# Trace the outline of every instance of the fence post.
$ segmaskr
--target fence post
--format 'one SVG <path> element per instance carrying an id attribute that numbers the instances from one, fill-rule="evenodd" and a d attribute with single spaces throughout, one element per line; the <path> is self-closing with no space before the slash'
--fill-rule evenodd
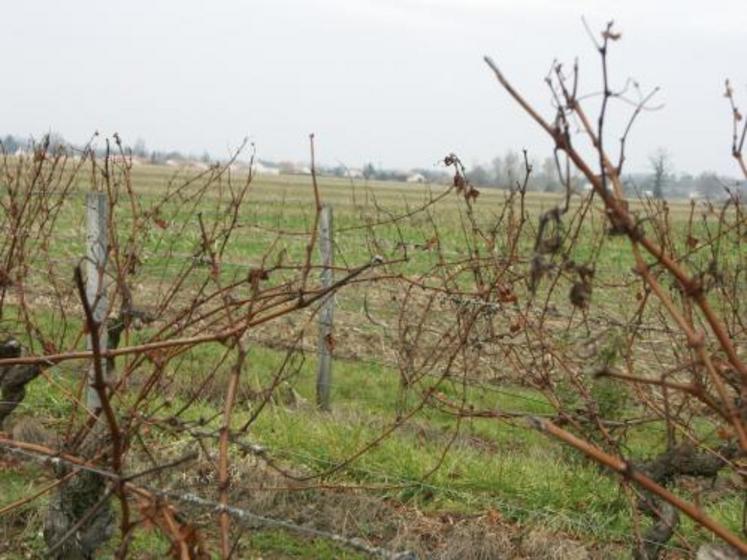
<path id="1" fill-rule="evenodd" d="M 93 558 L 97 549 L 107 542 L 114 531 L 115 519 L 110 500 L 106 494 L 107 482 L 101 474 L 83 470 L 70 480 L 63 479 L 71 472 L 70 466 L 56 468 L 60 484 L 56 493 L 51 496 L 44 524 L 44 537 L 48 547 L 60 548 L 51 558 Z M 108 305 L 105 288 L 104 275 L 108 246 L 108 201 L 106 193 L 90 192 L 86 198 L 86 282 L 85 291 L 98 331 L 87 334 L 87 349 L 92 349 L 92 336 L 98 336 L 102 351 L 107 348 L 107 334 L 105 321 Z M 94 388 L 95 376 L 92 362 L 88 375 L 88 385 L 86 393 L 86 406 L 92 412 L 102 409 L 98 393 Z M 93 456 L 100 445 L 98 438 L 89 437 L 80 451 L 84 457 Z M 105 428 L 101 421 L 93 427 L 99 437 L 105 433 Z M 90 520 L 87 513 L 93 504 L 95 514 Z M 106 372 L 106 361 L 104 357 L 102 367 Z"/>
<path id="2" fill-rule="evenodd" d="M 87 334 L 87 349 L 92 350 L 92 336 L 97 336 L 99 340 L 99 346 L 102 351 L 107 349 L 108 342 L 107 338 L 106 317 L 108 306 L 108 300 L 105 287 L 104 274 L 108 249 L 108 201 L 107 194 L 103 192 L 88 192 L 86 199 L 87 243 L 86 268 L 86 297 L 91 307 L 93 317 L 98 327 L 98 332 Z M 86 405 L 89 410 L 94 411 L 101 408 L 101 404 L 98 393 L 93 386 L 95 380 L 94 367 L 92 363 L 89 369 Z M 102 358 L 102 371 L 107 372 L 106 359 Z"/>
<path id="3" fill-rule="evenodd" d="M 332 354 L 334 344 L 333 331 L 334 294 L 329 294 L 322 301 L 319 318 L 319 329 L 317 391 L 317 404 L 319 408 L 326 411 L 330 410 Z M 333 283 L 333 214 L 331 206 L 324 205 L 321 210 L 319 229 L 319 249 L 321 254 L 322 268 L 320 275 L 322 289 L 329 289 Z"/>

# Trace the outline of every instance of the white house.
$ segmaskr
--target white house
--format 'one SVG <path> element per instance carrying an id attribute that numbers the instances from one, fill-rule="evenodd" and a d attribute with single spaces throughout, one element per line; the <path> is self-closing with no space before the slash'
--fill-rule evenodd
<path id="1" fill-rule="evenodd" d="M 406 182 L 411 183 L 425 183 L 426 179 L 424 175 L 420 173 L 416 172 L 411 174 L 406 177 Z"/>
<path id="2" fill-rule="evenodd" d="M 277 167 L 273 167 L 266 165 L 261 162 L 255 162 L 253 171 L 258 175 L 272 176 L 276 176 L 280 174 L 280 169 Z"/>
<path id="3" fill-rule="evenodd" d="M 199 171 L 205 171 L 209 169 L 209 165 L 207 163 L 199 161 L 191 161 L 187 163 L 187 168 Z"/>

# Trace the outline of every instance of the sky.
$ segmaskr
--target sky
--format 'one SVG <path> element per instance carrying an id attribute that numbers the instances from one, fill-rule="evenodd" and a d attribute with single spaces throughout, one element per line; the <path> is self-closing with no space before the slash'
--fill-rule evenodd
<path id="1" fill-rule="evenodd" d="M 0 134 L 39 135 L 52 130 L 79 144 L 97 131 L 104 136 L 117 132 L 130 144 L 142 137 L 149 149 L 172 149 L 223 158 L 247 136 L 262 159 L 308 161 L 308 134 L 314 131 L 319 162 L 357 167 L 367 162 L 390 168 L 434 167 L 446 153 L 455 152 L 469 165 L 524 147 L 538 161 L 551 154 L 551 143 L 499 86 L 481 58 L 489 54 L 513 83 L 544 114 L 552 118 L 551 98 L 543 80 L 554 58 L 571 65 L 577 55 L 581 69 L 581 92 L 600 91 L 599 58 L 581 22 L 582 15 L 596 32 L 612 18 L 623 39 L 613 45 L 609 58 L 611 86 L 620 87 L 631 77 L 646 91 L 658 86 L 660 110 L 643 113 L 631 135 L 627 154 L 629 171 L 646 171 L 649 155 L 662 146 L 670 152 L 674 170 L 696 174 L 705 169 L 737 176 L 737 167 L 730 156 L 731 122 L 723 82 L 728 76 L 747 109 L 747 5 L 744 0 L 520 0 L 313 0 L 305 1 L 266 0 L 131 0 L 116 3 L 87 0 L 4 0 L 0 31 L 4 47 L 0 112 Z M 631 107 L 613 103 L 605 142 L 614 145 Z M 596 114 L 600 100 L 593 96 L 586 99 L 588 113 Z"/>

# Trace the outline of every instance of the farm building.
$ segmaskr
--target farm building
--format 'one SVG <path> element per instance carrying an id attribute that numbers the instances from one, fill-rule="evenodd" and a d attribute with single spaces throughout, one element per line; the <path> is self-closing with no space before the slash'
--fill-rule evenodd
<path id="1" fill-rule="evenodd" d="M 280 169 L 277 167 L 265 164 L 261 162 L 256 162 L 254 165 L 254 172 L 258 175 L 275 176 L 280 174 Z"/>

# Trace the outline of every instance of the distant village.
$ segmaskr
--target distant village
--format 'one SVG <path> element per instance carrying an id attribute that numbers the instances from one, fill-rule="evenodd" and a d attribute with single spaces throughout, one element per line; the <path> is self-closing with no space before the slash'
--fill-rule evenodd
<path id="1" fill-rule="evenodd" d="M 736 195 L 743 196 L 747 187 L 746 182 L 707 171 L 695 175 L 675 172 L 669 155 L 660 149 L 650 157 L 650 170 L 623 175 L 624 189 L 629 196 L 655 198 L 720 200 Z M 341 164 L 331 165 L 318 164 L 315 170 L 318 176 L 334 177 L 359 181 L 390 181 L 417 184 L 447 184 L 453 179 L 445 167 L 434 164 L 431 168 L 389 169 L 369 163 L 361 167 L 349 167 Z M 509 150 L 502 156 L 497 156 L 488 164 L 476 162 L 466 166 L 468 180 L 477 187 L 509 190 L 521 188 L 526 172 L 526 164 L 516 151 Z M 124 149 L 124 156 L 112 149 L 110 157 L 117 159 L 125 157 L 132 166 L 157 165 L 201 171 L 207 170 L 213 165 L 227 162 L 214 159 L 206 152 L 199 156 L 173 151 L 148 150 L 141 139 L 132 146 Z M 257 159 L 251 161 L 236 159 L 229 166 L 235 171 L 252 172 L 258 176 L 312 175 L 308 162 L 276 161 Z M 554 159 L 548 157 L 541 161 L 530 160 L 531 172 L 527 187 L 528 191 L 553 193 L 563 191 L 563 186 L 558 178 L 557 165 Z M 0 152 L 9 155 L 22 156 L 32 153 L 37 142 L 11 135 L 0 138 Z M 82 151 L 64 140 L 60 135 L 51 134 L 44 137 L 50 149 L 63 149 L 71 151 L 73 157 L 79 157 Z M 578 195 L 591 190 L 591 185 L 577 173 L 570 176 L 571 189 Z M 98 155 L 104 156 L 104 149 L 99 147 L 96 151 Z"/>

